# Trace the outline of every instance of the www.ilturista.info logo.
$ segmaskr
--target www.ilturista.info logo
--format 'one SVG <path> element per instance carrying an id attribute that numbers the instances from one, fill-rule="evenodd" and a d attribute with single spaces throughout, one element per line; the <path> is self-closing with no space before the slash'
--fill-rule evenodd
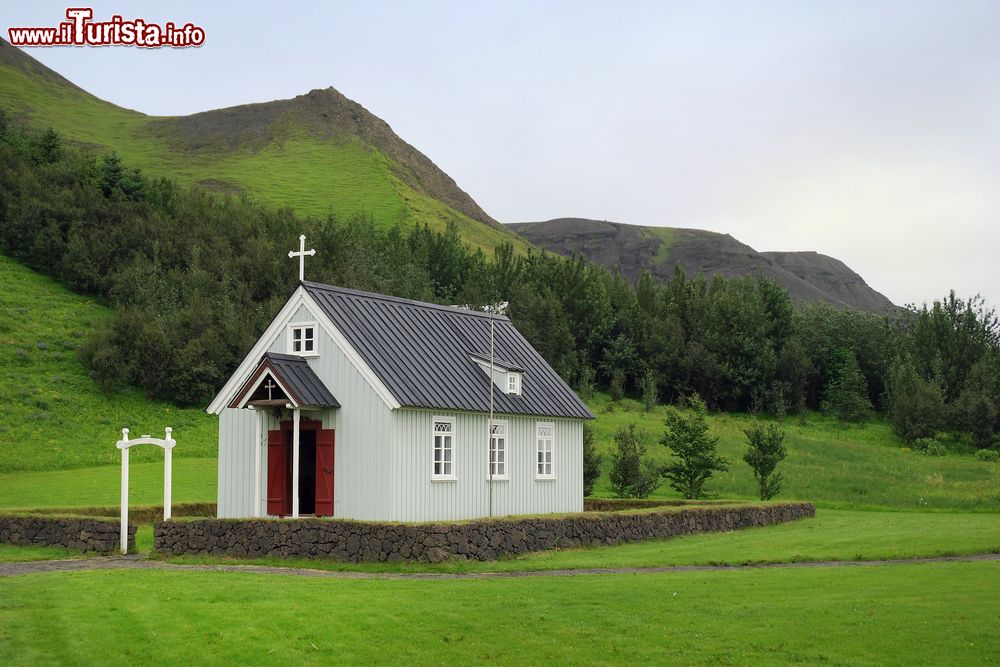
<path id="1" fill-rule="evenodd" d="M 54 27 L 38 27 L 8 28 L 9 42 L 15 46 L 135 46 L 147 48 L 171 47 L 178 48 L 201 46 L 205 40 L 205 29 L 190 23 L 180 26 L 168 21 L 162 25 L 139 18 L 125 20 L 122 16 L 114 15 L 107 21 L 94 22 L 92 8 L 68 8 L 65 13 L 67 20 Z"/>

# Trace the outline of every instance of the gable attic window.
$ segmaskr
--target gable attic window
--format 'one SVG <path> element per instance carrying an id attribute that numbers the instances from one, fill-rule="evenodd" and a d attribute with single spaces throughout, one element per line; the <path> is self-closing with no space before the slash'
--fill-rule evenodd
<path id="1" fill-rule="evenodd" d="M 520 395 L 521 393 L 521 373 L 513 371 L 507 371 L 507 394 Z"/>
<path id="2" fill-rule="evenodd" d="M 316 355 L 316 324 L 312 322 L 290 324 L 288 328 L 288 353 L 306 356 Z"/>

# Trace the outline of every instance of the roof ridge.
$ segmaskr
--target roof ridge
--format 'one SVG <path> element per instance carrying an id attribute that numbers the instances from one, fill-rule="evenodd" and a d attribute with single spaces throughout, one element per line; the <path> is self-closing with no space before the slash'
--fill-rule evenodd
<path id="1" fill-rule="evenodd" d="M 506 315 L 496 314 L 472 310 L 450 305 L 437 304 L 377 293 L 341 287 L 310 281 L 302 281 L 301 284 L 308 289 L 315 289 L 323 291 L 340 293 L 347 295 L 394 303 L 407 306 L 444 311 L 452 314 L 472 316 L 484 318 L 492 318 L 498 321 L 510 321 Z"/>

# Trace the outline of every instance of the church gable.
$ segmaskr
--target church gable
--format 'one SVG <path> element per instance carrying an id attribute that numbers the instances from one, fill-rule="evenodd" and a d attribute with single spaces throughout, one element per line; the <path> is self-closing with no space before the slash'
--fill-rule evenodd
<path id="1" fill-rule="evenodd" d="M 398 408 L 399 404 L 325 316 L 300 285 L 291 296 L 208 407 L 207 412 L 218 415 L 233 402 L 237 394 L 254 373 L 265 354 L 293 356 L 306 360 L 314 359 L 318 361 L 324 349 L 329 353 L 333 353 L 332 347 L 336 347 L 362 376 L 382 402 L 390 409 Z"/>

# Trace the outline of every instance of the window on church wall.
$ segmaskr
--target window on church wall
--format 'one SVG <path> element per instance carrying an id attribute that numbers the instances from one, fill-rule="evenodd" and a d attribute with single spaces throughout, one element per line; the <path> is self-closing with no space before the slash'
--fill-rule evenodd
<path id="1" fill-rule="evenodd" d="M 508 478 L 507 442 L 508 436 L 507 425 L 507 421 L 494 421 L 490 428 L 490 445 L 489 474 L 494 480 L 499 479 L 503 480 Z"/>
<path id="2" fill-rule="evenodd" d="M 541 479 L 554 479 L 555 475 L 554 470 L 553 452 L 554 434 L 554 424 L 550 422 L 536 422 L 536 478 Z"/>
<path id="3" fill-rule="evenodd" d="M 289 324 L 288 343 L 288 352 L 292 354 L 309 355 L 313 355 L 317 353 L 316 348 L 316 327 L 315 323 Z"/>
<path id="4" fill-rule="evenodd" d="M 433 417 L 433 469 L 432 478 L 436 480 L 455 480 L 454 459 L 454 438 L 455 432 L 454 419 L 442 417 Z"/>
<path id="5" fill-rule="evenodd" d="M 520 395 L 521 391 L 521 373 L 511 371 L 507 373 L 507 393 L 509 394 Z"/>

